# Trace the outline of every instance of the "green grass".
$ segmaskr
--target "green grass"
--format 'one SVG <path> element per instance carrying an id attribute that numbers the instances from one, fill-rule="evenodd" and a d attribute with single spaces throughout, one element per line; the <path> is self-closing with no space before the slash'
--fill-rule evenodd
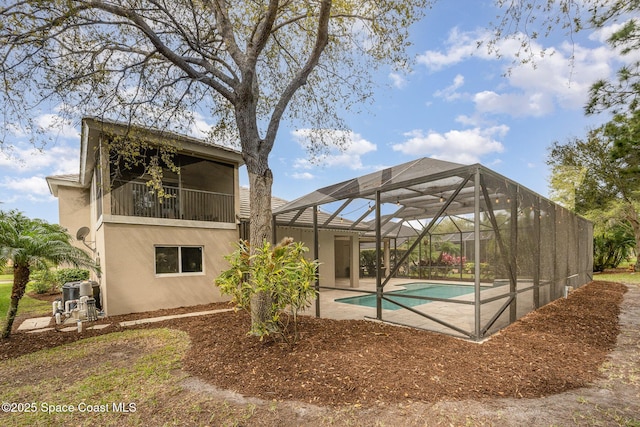
<path id="1" fill-rule="evenodd" d="M 86 425 L 90 424 L 110 426 L 131 425 L 146 425 L 145 419 L 153 413 L 173 410 L 166 402 L 179 394 L 178 382 L 185 376 L 177 370 L 189 344 L 189 338 L 185 332 L 166 329 L 132 330 L 85 339 L 79 342 L 34 353 L 0 362 L 0 399 L 4 402 L 17 402 L 28 403 L 29 412 L 24 410 L 14 413 L 0 413 L 0 424 L 6 426 L 61 425 Z M 68 410 L 71 405 L 75 411 Z"/>
<path id="2" fill-rule="evenodd" d="M 621 283 L 632 284 L 640 284 L 640 272 L 630 272 L 626 273 L 614 273 L 608 274 L 598 273 L 593 275 L 593 280 L 605 281 L 609 281 Z"/>
<path id="3" fill-rule="evenodd" d="M 18 315 L 22 315 L 26 314 L 33 315 L 34 317 L 51 314 L 51 303 L 35 299 L 25 295 L 20 301 L 18 308 Z M 4 317 L 7 312 L 9 306 L 12 284 L 12 276 L 9 275 L 9 281 L 5 281 L 6 275 L 3 275 L 0 284 L 0 319 L 0 323 L 4 321 Z"/>

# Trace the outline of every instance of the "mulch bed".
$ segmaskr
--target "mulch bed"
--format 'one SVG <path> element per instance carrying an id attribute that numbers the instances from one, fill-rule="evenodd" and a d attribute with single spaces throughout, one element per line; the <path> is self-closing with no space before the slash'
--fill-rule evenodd
<path id="1" fill-rule="evenodd" d="M 393 403 L 415 401 L 431 402 L 441 400 L 503 397 L 530 398 L 548 395 L 588 385 L 599 377 L 599 368 L 615 344 L 619 330 L 618 317 L 626 286 L 609 282 L 593 282 L 571 293 L 568 299 L 560 299 L 524 317 L 482 344 L 470 342 L 444 335 L 361 320 L 342 321 L 304 317 L 300 321 L 301 339 L 295 347 L 276 342 L 262 342 L 246 335 L 251 319 L 243 312 L 230 312 L 138 326 L 142 328 L 173 327 L 189 332 L 192 343 L 183 363 L 184 370 L 218 387 L 265 399 L 295 400 L 327 405 Z M 0 340 L 0 360 L 121 329 L 112 322 L 177 313 L 229 307 L 225 304 L 212 304 L 193 308 L 114 317 L 107 319 L 113 324 L 102 331 L 86 331 L 81 334 L 53 332 L 35 334 L 15 333 L 7 340 Z"/>

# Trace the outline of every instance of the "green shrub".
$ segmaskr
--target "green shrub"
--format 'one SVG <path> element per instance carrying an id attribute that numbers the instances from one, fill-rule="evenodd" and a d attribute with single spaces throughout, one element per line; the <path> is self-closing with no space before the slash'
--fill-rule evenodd
<path id="1" fill-rule="evenodd" d="M 230 269 L 222 272 L 215 282 L 222 294 L 230 295 L 238 308 L 251 312 L 252 299 L 259 295 L 266 297 L 266 301 L 270 302 L 266 322 L 253 322 L 249 334 L 259 336 L 261 340 L 272 332 L 292 345 L 298 340 L 297 321 L 298 312 L 309 306 L 316 295 L 316 291 L 313 285 L 316 278 L 318 262 L 305 260 L 304 253 L 309 250 L 300 243 L 296 243 L 290 238 L 285 238 L 281 243 L 272 248 L 271 244 L 265 241 L 260 247 L 255 248 L 252 256 L 248 242 L 241 241 L 235 251 L 230 255 L 225 257 L 231 265 Z M 291 324 L 293 331 L 288 330 Z M 282 315 L 286 310 L 288 315 Z"/>
<path id="2" fill-rule="evenodd" d="M 53 292 L 57 289 L 56 276 L 55 271 L 48 269 L 37 270 L 32 273 L 30 277 L 32 280 L 30 286 L 33 291 L 38 294 L 44 294 L 49 292 Z"/>
<path id="3" fill-rule="evenodd" d="M 68 282 L 72 282 L 79 281 L 88 280 L 90 276 L 90 271 L 85 269 L 71 268 L 64 268 L 56 271 L 56 280 L 60 287 L 61 286 Z"/>
<path id="4" fill-rule="evenodd" d="M 44 294 L 52 291 L 52 287 L 51 283 L 44 282 L 39 280 L 31 283 L 30 284 L 31 289 L 37 294 Z"/>
<path id="5" fill-rule="evenodd" d="M 49 292 L 54 292 L 59 291 L 64 284 L 68 282 L 80 281 L 89 279 L 90 274 L 89 270 L 73 268 L 65 268 L 57 270 L 48 269 L 38 270 L 32 273 L 31 277 L 34 281 L 30 284 L 33 291 L 39 294 L 43 294 Z"/>

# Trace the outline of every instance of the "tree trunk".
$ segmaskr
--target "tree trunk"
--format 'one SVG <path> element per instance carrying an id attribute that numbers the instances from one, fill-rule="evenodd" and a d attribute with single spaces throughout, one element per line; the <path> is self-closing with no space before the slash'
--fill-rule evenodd
<path id="1" fill-rule="evenodd" d="M 629 203 L 628 206 L 627 219 L 631 225 L 633 230 L 636 244 L 635 247 L 636 258 L 636 262 L 634 268 L 634 272 L 640 272 L 640 219 L 638 218 L 638 214 L 634 207 L 632 203 Z"/>
<path id="2" fill-rule="evenodd" d="M 250 193 L 250 243 L 253 245 L 260 245 L 265 240 L 272 242 L 272 221 L 271 194 L 273 179 L 271 171 L 267 168 L 263 173 L 259 174 L 249 171 Z"/>
<path id="3" fill-rule="evenodd" d="M 636 272 L 640 272 L 640 223 L 639 225 L 637 221 L 636 222 L 632 222 L 632 227 L 634 231 L 634 235 L 636 244 L 635 248 L 636 258 L 636 262 L 634 266 L 634 271 Z"/>
<path id="4" fill-rule="evenodd" d="M 14 268 L 14 276 L 11 296 L 9 308 L 7 312 L 6 322 L 2 334 L 2 338 L 9 338 L 15 318 L 17 313 L 19 301 L 23 296 L 26 290 L 26 286 L 29 280 L 30 274 L 30 270 L 28 266 L 22 266 L 16 265 Z"/>
<path id="5" fill-rule="evenodd" d="M 271 193 L 273 178 L 270 170 L 267 168 L 263 173 L 255 173 L 249 172 L 251 213 L 250 214 L 250 242 L 252 249 L 262 244 L 265 240 L 271 243 L 272 239 L 272 224 Z M 252 325 L 251 329 L 254 333 L 265 328 L 270 330 L 271 306 L 272 302 L 269 292 L 257 292 L 251 299 L 251 317 Z"/>

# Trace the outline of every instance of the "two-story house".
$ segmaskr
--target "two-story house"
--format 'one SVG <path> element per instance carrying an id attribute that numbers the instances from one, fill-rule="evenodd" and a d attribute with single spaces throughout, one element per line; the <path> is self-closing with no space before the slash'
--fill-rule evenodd
<path id="1" fill-rule="evenodd" d="M 135 129 L 122 124 L 86 118 L 82 120 L 79 175 L 48 176 L 47 181 L 52 194 L 59 198 L 59 222 L 73 235 L 78 234 L 78 246 L 89 247 L 101 269 L 101 277 L 96 278 L 100 284 L 103 309 L 110 315 L 202 304 L 222 299 L 212 279 L 228 265 L 222 256 L 231 252 L 238 237 L 238 221 L 240 206 L 238 168 L 244 163 L 240 152 L 173 133 Z M 125 161 L 111 148 L 114 141 L 125 141 L 144 140 L 145 148 L 137 150 L 140 162 Z M 163 172 L 161 191 L 151 187 L 144 166 L 153 159 Z M 152 146 L 168 142 L 178 148 L 173 157 L 174 167 L 168 167 Z"/>

